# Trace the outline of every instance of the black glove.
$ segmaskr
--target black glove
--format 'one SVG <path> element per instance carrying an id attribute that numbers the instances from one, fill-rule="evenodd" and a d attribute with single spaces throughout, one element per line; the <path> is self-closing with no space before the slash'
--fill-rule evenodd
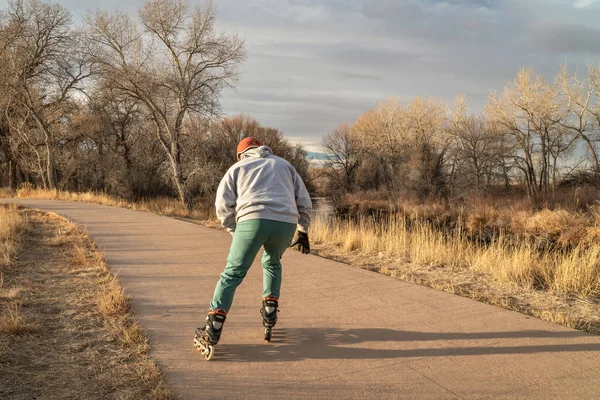
<path id="1" fill-rule="evenodd" d="M 297 249 L 297 250 L 303 252 L 301 253 L 306 254 L 310 253 L 310 246 L 309 241 L 308 234 L 303 232 L 298 231 L 290 247 L 295 247 L 293 246 L 299 245 Z"/>

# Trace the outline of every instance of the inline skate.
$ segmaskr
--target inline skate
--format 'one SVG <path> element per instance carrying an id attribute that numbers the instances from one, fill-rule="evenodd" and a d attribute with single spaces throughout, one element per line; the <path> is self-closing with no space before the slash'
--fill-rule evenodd
<path id="1" fill-rule="evenodd" d="M 277 320 L 278 304 L 278 299 L 274 297 L 269 296 L 264 298 L 262 302 L 261 315 L 263 319 L 263 325 L 265 328 L 264 341 L 270 342 L 272 338 L 272 329 L 276 324 Z"/>
<path id="2" fill-rule="evenodd" d="M 194 341 L 194 346 L 199 350 L 206 360 L 211 360 L 214 354 L 214 347 L 219 341 L 224 323 L 226 319 L 226 311 L 222 309 L 217 309 L 213 311 L 209 311 L 206 317 L 206 325 L 203 327 L 196 330 Z"/>

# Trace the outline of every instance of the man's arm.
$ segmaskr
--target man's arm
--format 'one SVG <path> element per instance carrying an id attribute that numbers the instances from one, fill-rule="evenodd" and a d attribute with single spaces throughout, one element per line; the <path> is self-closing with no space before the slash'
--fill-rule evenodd
<path id="1" fill-rule="evenodd" d="M 215 205 L 217 217 L 221 222 L 222 226 L 229 232 L 231 233 L 235 231 L 236 225 L 235 210 L 237 198 L 237 192 L 234 178 L 230 169 L 222 179 L 219 185 L 216 196 Z"/>
<path id="2" fill-rule="evenodd" d="M 294 170 L 293 172 L 294 176 L 294 184 L 295 196 L 297 208 L 299 215 L 298 230 L 301 232 L 307 233 L 310 226 L 311 221 L 312 203 L 308 192 L 303 181 L 298 173 Z"/>

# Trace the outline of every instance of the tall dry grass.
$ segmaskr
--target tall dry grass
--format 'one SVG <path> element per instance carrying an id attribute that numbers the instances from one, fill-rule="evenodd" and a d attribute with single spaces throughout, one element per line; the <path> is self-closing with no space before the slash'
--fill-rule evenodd
<path id="1" fill-rule="evenodd" d="M 15 205 L 0 205 L 0 294 L 7 299 L 12 299 L 18 290 L 4 288 L 4 268 L 12 264 L 21 243 L 22 237 L 26 233 L 29 226 L 29 221 L 18 209 Z M 20 305 L 9 301 L 0 315 L 0 334 L 5 335 L 16 335 L 24 333 L 36 331 L 39 326 L 26 322 L 22 315 Z M 9 340 L 5 336 L 0 339 L 0 359 Z"/>
<path id="2" fill-rule="evenodd" d="M 460 226 L 451 231 L 444 231 L 434 228 L 431 223 L 420 219 L 409 219 L 405 217 L 390 216 L 382 220 L 365 217 L 355 220 L 345 220 L 335 219 L 327 221 L 318 218 L 312 225 L 310 231 L 311 239 L 317 244 L 333 245 L 347 252 L 372 257 L 383 257 L 406 260 L 413 263 L 469 269 L 478 272 L 488 274 L 498 281 L 512 283 L 528 288 L 539 288 L 559 293 L 574 293 L 584 296 L 600 295 L 600 243 L 590 240 L 582 240 L 573 248 L 554 251 L 548 248 L 541 248 L 531 241 L 515 241 L 501 233 L 490 244 L 482 245 L 469 239 L 467 229 Z M 558 220 L 564 227 L 564 218 L 558 218 L 549 211 L 536 216 L 532 223 L 536 226 L 552 224 L 552 220 Z M 546 229 L 553 232 L 553 228 L 547 225 Z"/>
<path id="3" fill-rule="evenodd" d="M 100 272 L 100 278 L 98 281 L 98 287 L 100 290 L 96 293 L 95 302 L 97 306 L 97 310 L 100 315 L 107 319 L 111 317 L 131 317 L 130 299 L 121 286 L 116 275 L 110 271 L 105 261 L 102 253 L 85 233 L 85 232 L 74 223 L 62 217 L 54 215 L 60 223 L 58 233 L 49 243 L 51 246 L 55 246 L 65 244 L 69 244 L 71 262 L 73 266 L 85 270 Z M 124 321 L 119 321 L 120 325 Z"/>
<path id="4" fill-rule="evenodd" d="M 99 314 L 106 316 L 117 315 L 124 315 L 130 312 L 130 298 L 127 296 L 114 275 L 110 275 L 107 279 L 103 290 L 99 295 L 97 302 Z"/>
<path id="5" fill-rule="evenodd" d="M 4 311 L 0 317 L 0 333 L 11 335 L 16 335 L 36 331 L 40 328 L 37 324 L 29 323 L 24 320 L 19 305 L 15 304 L 9 304 L 4 310 Z"/>
<path id="6" fill-rule="evenodd" d="M 15 205 L 8 205 L 4 206 L 0 205 L 0 269 L 4 266 L 10 265 L 20 243 L 22 235 L 26 232 L 28 225 L 26 218 L 21 215 Z"/>
<path id="7" fill-rule="evenodd" d="M 208 219 L 210 213 L 208 209 L 200 208 L 188 210 L 182 205 L 180 201 L 174 198 L 163 197 L 153 198 L 146 198 L 135 201 L 131 201 L 111 196 L 102 192 L 71 192 L 38 188 L 26 184 L 16 191 L 17 197 L 22 198 L 61 200 L 89 203 L 128 208 L 133 210 L 149 212 L 162 215 L 201 220 Z"/>

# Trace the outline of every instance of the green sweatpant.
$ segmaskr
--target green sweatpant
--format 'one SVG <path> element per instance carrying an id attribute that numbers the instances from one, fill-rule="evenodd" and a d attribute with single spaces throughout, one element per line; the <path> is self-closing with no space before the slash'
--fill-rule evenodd
<path id="1" fill-rule="evenodd" d="M 296 228 L 295 224 L 263 219 L 242 221 L 236 227 L 227 260 L 227 264 L 216 286 L 213 298 L 210 304 L 210 310 L 221 308 L 228 312 L 232 304 L 236 288 L 239 286 L 253 262 L 261 246 L 265 246 L 262 257 L 263 277 L 263 297 L 271 296 L 279 298 L 282 278 L 282 268 L 280 260 L 284 252 L 291 244 Z"/>

